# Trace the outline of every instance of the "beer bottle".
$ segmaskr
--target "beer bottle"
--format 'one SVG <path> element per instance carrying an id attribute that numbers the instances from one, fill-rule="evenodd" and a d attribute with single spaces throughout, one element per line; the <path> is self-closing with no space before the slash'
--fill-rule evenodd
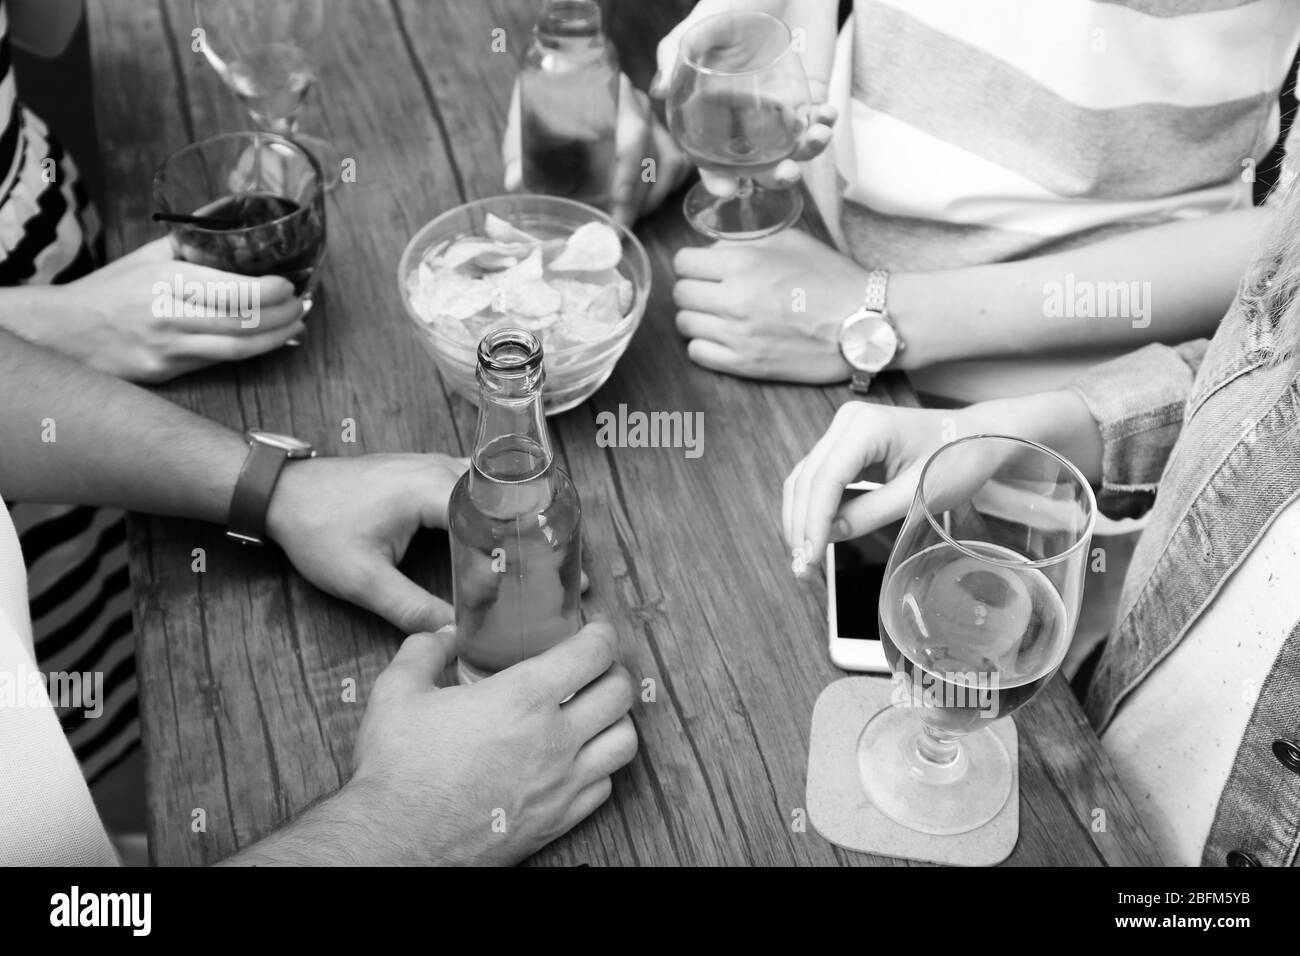
<path id="1" fill-rule="evenodd" d="M 619 67 L 616 49 L 603 32 L 600 5 L 594 0 L 548 0 L 521 62 L 520 83 L 522 183 L 526 191 L 575 199 L 608 212 L 614 171 L 619 90 Z"/>
<path id="2" fill-rule="evenodd" d="M 480 390 L 477 431 L 470 466 L 453 489 L 448 510 L 460 683 L 473 682 L 541 652 L 575 633 L 580 628 L 581 506 L 576 487 L 554 461 L 543 410 L 543 350 L 532 332 L 506 327 L 489 333 L 479 343 L 477 377 Z"/>

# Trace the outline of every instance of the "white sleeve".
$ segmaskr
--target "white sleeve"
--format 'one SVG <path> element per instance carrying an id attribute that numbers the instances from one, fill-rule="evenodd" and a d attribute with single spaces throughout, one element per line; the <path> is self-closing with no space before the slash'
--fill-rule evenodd
<path id="1" fill-rule="evenodd" d="M 6 509 L 0 501 L 0 865 L 89 866 L 115 866 L 118 861 L 95 808 L 86 783 L 41 680 L 32 655 L 26 605 L 26 580 L 16 537 Z"/>

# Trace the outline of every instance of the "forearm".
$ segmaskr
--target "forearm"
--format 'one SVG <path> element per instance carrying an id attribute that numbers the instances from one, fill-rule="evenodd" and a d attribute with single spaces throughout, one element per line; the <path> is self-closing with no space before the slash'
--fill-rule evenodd
<path id="1" fill-rule="evenodd" d="M 11 500 L 99 505 L 225 523 L 233 488 L 247 448 L 240 435 L 140 389 L 0 330 L 0 493 Z"/>
<path id="2" fill-rule="evenodd" d="M 960 413 L 968 417 L 963 432 L 970 434 L 1008 434 L 1038 442 L 1051 448 L 1074 463 L 1091 485 L 1100 485 L 1102 478 L 1103 442 L 1099 425 L 1081 397 L 1073 391 L 1063 389 L 1024 397 L 984 402 L 969 407 Z"/>
<path id="3" fill-rule="evenodd" d="M 298 817 L 269 836 L 221 862 L 220 866 L 338 866 L 449 865 L 456 861 L 435 851 L 428 852 L 423 838 L 415 838 L 392 825 L 404 819 L 399 815 L 380 812 L 382 797 L 363 782 L 352 781 L 336 793 L 312 806 Z"/>
<path id="4" fill-rule="evenodd" d="M 789 0 L 786 21 L 792 30 L 803 30 L 799 52 L 812 88 L 814 100 L 824 99 L 829 82 L 838 32 L 837 14 L 838 8 L 837 0 Z"/>
<path id="5" fill-rule="evenodd" d="M 963 359 L 1076 351 L 1082 348 L 1122 347 L 1131 350 L 1152 342 L 1176 343 L 1210 335 L 1229 306 L 1274 212 L 1259 207 L 1187 221 L 1160 225 L 1060 253 L 1025 260 L 928 273 L 897 273 L 891 278 L 890 309 L 908 347 L 899 360 L 904 369 Z M 1127 315 L 1111 315 L 1115 303 L 1127 303 Z M 1126 287 L 1122 295 L 1110 295 L 1118 283 Z"/>
<path id="6" fill-rule="evenodd" d="M 0 330 L 8 331 L 31 342 L 61 350 L 60 329 L 67 323 L 61 322 L 61 311 L 58 306 L 58 286 L 13 286 L 0 288 Z"/>

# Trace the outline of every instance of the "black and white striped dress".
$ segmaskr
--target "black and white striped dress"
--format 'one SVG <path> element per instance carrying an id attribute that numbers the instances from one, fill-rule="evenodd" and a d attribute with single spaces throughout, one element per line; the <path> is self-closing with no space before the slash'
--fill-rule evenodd
<path id="1" fill-rule="evenodd" d="M 105 699 L 101 716 L 87 720 L 80 708 L 60 712 L 61 723 L 91 784 L 140 745 L 129 587 L 123 516 L 120 512 L 72 506 L 13 503 L 10 507 L 28 569 L 30 606 L 38 668 L 43 672 L 102 672 Z M 73 163 L 40 119 L 21 105 L 13 71 L 6 4 L 0 0 L 0 243 L 0 285 L 53 284 L 74 280 L 96 267 L 99 226 Z"/>

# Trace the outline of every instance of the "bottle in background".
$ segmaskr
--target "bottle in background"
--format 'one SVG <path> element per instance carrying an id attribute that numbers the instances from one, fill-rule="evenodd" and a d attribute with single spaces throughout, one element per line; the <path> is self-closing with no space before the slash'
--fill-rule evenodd
<path id="1" fill-rule="evenodd" d="M 525 330 L 505 328 L 491 332 L 479 343 L 477 376 L 480 388 L 477 434 L 470 467 L 455 486 L 450 500 L 449 516 L 460 683 L 469 684 L 546 650 L 580 629 L 581 505 L 575 486 L 554 461 L 544 418 L 542 348 L 535 336 Z"/>
<path id="2" fill-rule="evenodd" d="M 520 74 L 522 180 L 525 191 L 575 199 L 608 212 L 614 169 L 619 89 L 619 67 L 616 49 L 603 32 L 600 5 L 594 0 L 548 0 L 522 60 Z"/>

